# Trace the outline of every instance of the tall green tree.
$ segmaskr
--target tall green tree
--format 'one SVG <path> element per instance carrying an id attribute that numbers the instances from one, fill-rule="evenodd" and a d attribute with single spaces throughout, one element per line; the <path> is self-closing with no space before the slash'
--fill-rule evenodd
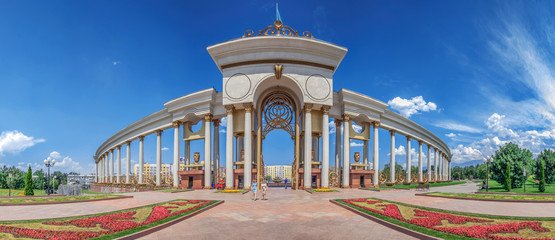
<path id="1" fill-rule="evenodd" d="M 540 180 L 540 169 L 539 164 L 543 161 L 544 166 L 544 170 L 545 182 L 548 184 L 555 183 L 555 151 L 548 149 L 546 149 L 543 151 L 537 156 L 535 172 L 536 180 Z"/>
<path id="2" fill-rule="evenodd" d="M 24 180 L 25 186 L 24 191 L 24 195 L 29 196 L 33 196 L 34 194 L 33 187 L 33 183 L 31 166 L 29 164 L 28 169 Z"/>
<path id="3" fill-rule="evenodd" d="M 35 178 L 33 181 L 34 189 L 37 189 L 44 190 L 46 186 L 46 176 L 45 172 L 41 169 L 34 171 L 34 174 Z"/>
<path id="4" fill-rule="evenodd" d="M 540 171 L 539 176 L 540 174 L 539 183 L 539 191 L 541 192 L 545 192 L 545 182 L 546 184 L 545 177 L 545 164 L 543 160 L 540 160 Z"/>
<path id="5" fill-rule="evenodd" d="M 512 187 L 511 180 L 511 164 L 506 164 L 506 170 L 504 180 L 506 181 L 503 184 L 505 190 L 510 191 Z"/>
<path id="6" fill-rule="evenodd" d="M 524 180 L 522 177 L 524 168 L 528 172 L 532 172 L 531 170 L 534 162 L 532 153 L 528 150 L 520 147 L 516 144 L 512 143 L 507 143 L 501 147 L 495 153 L 492 158 L 491 171 L 492 179 L 503 185 L 510 182 L 511 188 L 518 188 L 523 186 Z M 507 174 L 507 169 L 510 169 L 510 174 Z M 506 166 L 510 164 L 510 168 Z"/>

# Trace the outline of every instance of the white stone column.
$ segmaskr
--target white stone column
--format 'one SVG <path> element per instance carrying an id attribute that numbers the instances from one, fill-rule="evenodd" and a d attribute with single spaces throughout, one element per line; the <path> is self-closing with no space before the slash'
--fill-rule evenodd
<path id="1" fill-rule="evenodd" d="M 313 186 L 311 184 L 312 182 L 312 127 L 312 123 L 311 116 L 312 118 L 311 107 L 313 106 L 306 104 L 304 110 L 305 114 L 304 121 L 304 181 L 304 189 L 309 189 Z"/>
<path id="2" fill-rule="evenodd" d="M 369 148 L 368 140 L 364 140 L 363 143 L 363 163 L 367 165 L 363 168 L 366 170 L 370 169 L 369 168 L 369 162 L 368 158 Z"/>
<path id="3" fill-rule="evenodd" d="M 344 121 L 343 123 L 344 127 L 343 137 L 344 135 L 343 142 L 343 176 L 342 187 L 347 188 L 351 187 L 350 186 L 350 129 L 352 128 L 351 124 L 350 117 L 349 115 L 344 115 Z"/>
<path id="4" fill-rule="evenodd" d="M 206 189 L 210 189 L 212 184 L 211 183 L 212 176 L 211 173 L 211 133 L 212 135 L 211 128 L 211 118 L 212 118 L 211 114 L 206 114 L 204 118 L 205 139 L 204 146 L 204 158 L 205 156 L 204 163 L 204 188 Z"/>
<path id="5" fill-rule="evenodd" d="M 174 152 L 173 157 L 173 167 L 172 171 L 173 177 L 173 187 L 178 187 L 179 185 L 179 178 L 178 174 L 179 168 L 180 146 L 179 131 L 180 123 L 179 121 L 176 121 L 171 124 L 174 128 L 174 137 L 173 148 Z"/>
<path id="6" fill-rule="evenodd" d="M 434 181 L 438 181 L 438 149 L 436 148 L 434 148 Z"/>
<path id="7" fill-rule="evenodd" d="M 405 182 L 411 183 L 409 182 L 413 181 L 411 179 L 411 142 L 411 138 L 410 136 L 406 136 L 407 141 L 406 154 L 406 178 Z"/>
<path id="8" fill-rule="evenodd" d="M 419 149 L 418 162 L 418 181 L 421 182 L 423 181 L 423 156 L 422 141 L 420 140 L 418 141 L 419 145 Z"/>
<path id="9" fill-rule="evenodd" d="M 432 177 L 431 166 L 431 160 L 430 151 L 431 145 L 428 144 L 427 147 L 427 176 L 428 182 L 431 182 Z"/>
<path id="10" fill-rule="evenodd" d="M 214 183 L 216 184 L 218 181 L 219 173 L 220 169 L 220 145 L 219 134 L 220 136 L 219 129 L 220 121 L 221 120 L 217 119 L 213 121 L 214 129 L 214 141 L 213 150 L 214 158 L 213 156 L 214 162 L 213 166 L 214 170 Z"/>
<path id="11" fill-rule="evenodd" d="M 139 136 L 139 158 L 138 177 L 138 183 L 141 184 L 143 183 L 143 178 L 144 172 L 143 174 L 144 168 L 144 136 Z"/>
<path id="12" fill-rule="evenodd" d="M 373 125 L 374 129 L 373 140 L 373 168 L 374 172 L 373 177 L 373 185 L 378 187 L 379 183 L 379 143 L 378 139 L 379 127 L 379 122 L 374 122 Z"/>
<path id="13" fill-rule="evenodd" d="M 95 162 L 95 182 L 98 182 L 98 176 L 99 178 L 98 173 L 99 175 L 98 166 L 98 162 Z"/>
<path id="14" fill-rule="evenodd" d="M 341 171 L 340 167 L 341 163 L 340 164 L 341 156 L 341 120 L 339 119 L 335 119 L 334 121 L 336 129 L 335 136 L 335 163 L 336 173 L 338 177 L 341 176 Z M 339 178 L 338 181 L 340 180 Z"/>
<path id="15" fill-rule="evenodd" d="M 102 179 L 101 177 L 101 182 L 106 182 L 106 162 L 105 158 L 106 158 L 104 154 L 103 153 L 102 159 L 101 168 L 102 172 L 101 170 Z"/>
<path id="16" fill-rule="evenodd" d="M 244 155 L 244 189 L 250 189 L 252 182 L 252 124 L 252 105 L 248 103 L 245 107 L 244 132 L 243 136 L 244 144 L 243 143 Z"/>
<path id="17" fill-rule="evenodd" d="M 121 183 L 121 151 L 121 146 L 117 146 L 117 170 L 116 181 L 117 183 Z"/>
<path id="18" fill-rule="evenodd" d="M 234 122 L 233 115 L 233 106 L 226 106 L 227 117 L 226 134 L 226 189 L 232 189 L 234 188 L 233 155 L 233 133 L 234 129 L 233 126 Z"/>
<path id="19" fill-rule="evenodd" d="M 322 180 L 321 184 L 323 188 L 328 188 L 329 186 L 329 128 L 328 124 L 329 120 L 329 107 L 325 105 L 322 109 L 323 113 L 322 118 L 322 175 Z"/>
<path id="20" fill-rule="evenodd" d="M 443 180 L 443 153 L 440 152 L 439 155 L 439 179 L 442 180 Z"/>
<path id="21" fill-rule="evenodd" d="M 130 175 L 131 167 L 130 163 L 131 153 L 131 142 L 129 141 L 125 144 L 127 145 L 126 150 L 126 183 L 129 184 L 130 182 Z"/>
<path id="22" fill-rule="evenodd" d="M 162 142 L 161 138 L 162 132 L 162 130 L 157 130 L 156 133 L 156 186 L 160 186 L 161 184 L 161 166 L 162 158 L 161 154 Z"/>
<path id="23" fill-rule="evenodd" d="M 390 174 L 389 178 L 391 183 L 395 183 L 396 182 L 395 175 L 395 169 L 396 164 L 395 153 L 395 130 L 390 130 Z"/>
<path id="24" fill-rule="evenodd" d="M 114 149 L 111 149 L 110 152 L 110 169 L 109 173 L 110 181 L 108 182 L 113 183 L 114 181 L 113 182 L 114 171 L 115 173 L 114 168 L 115 157 L 114 154 Z"/>

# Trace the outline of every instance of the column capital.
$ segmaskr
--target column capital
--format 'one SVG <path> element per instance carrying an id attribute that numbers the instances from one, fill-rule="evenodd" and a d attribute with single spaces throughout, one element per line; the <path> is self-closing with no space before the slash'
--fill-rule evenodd
<path id="1" fill-rule="evenodd" d="M 407 141 L 411 141 L 411 139 L 412 139 L 410 135 L 406 135 L 406 137 Z"/>
<path id="2" fill-rule="evenodd" d="M 322 106 L 322 107 L 323 114 L 327 114 L 325 115 L 329 114 L 330 106 Z"/>
<path id="3" fill-rule="evenodd" d="M 144 139 L 144 136 L 143 135 L 136 137 L 141 141 L 145 140 Z"/>
<path id="4" fill-rule="evenodd" d="M 252 112 L 253 107 L 252 103 L 244 103 L 243 105 L 245 109 L 246 112 Z"/>
<path id="5" fill-rule="evenodd" d="M 305 104 L 304 107 L 304 112 L 311 112 L 313 105 L 314 104 L 307 103 L 309 104 Z"/>
<path id="6" fill-rule="evenodd" d="M 342 120 L 340 119 L 336 119 L 338 118 L 334 119 L 334 122 L 336 126 L 337 127 L 341 126 L 342 122 Z"/>
<path id="7" fill-rule="evenodd" d="M 117 148 L 119 151 L 121 149 L 121 145 L 118 145 Z"/>
<path id="8" fill-rule="evenodd" d="M 158 136 L 162 136 L 161 135 L 163 131 L 162 129 L 157 129 L 156 131 L 156 135 Z"/>
<path id="9" fill-rule="evenodd" d="M 109 150 L 113 155 L 114 150 L 115 149 L 111 149 Z"/>
<path id="10" fill-rule="evenodd" d="M 219 127 L 221 120 L 219 119 L 214 119 L 213 121 L 214 127 Z"/>
<path id="11" fill-rule="evenodd" d="M 347 114 L 343 114 L 343 117 L 344 121 L 350 121 L 351 120 L 351 116 Z"/>
<path id="12" fill-rule="evenodd" d="M 373 123 L 372 121 L 372 125 L 377 128 L 378 127 L 380 126 L 380 122 L 376 121 L 374 121 Z"/>
<path id="13" fill-rule="evenodd" d="M 418 140 L 419 145 L 422 145 L 423 144 L 423 140 L 418 139 L 420 140 Z"/>
<path id="14" fill-rule="evenodd" d="M 125 142 L 126 145 L 130 145 L 132 141 L 130 140 L 129 140 Z"/>
<path id="15" fill-rule="evenodd" d="M 390 132 L 391 135 L 395 135 L 396 131 L 393 129 L 391 129 Z"/>
<path id="16" fill-rule="evenodd" d="M 211 121 L 212 117 L 212 114 L 208 113 L 210 114 L 205 114 L 204 116 L 204 120 L 207 121 Z"/>
<path id="17" fill-rule="evenodd" d="M 173 123 L 172 121 L 172 126 L 175 128 L 180 128 L 178 127 L 182 124 L 181 123 L 180 121 L 174 121 Z"/>
<path id="18" fill-rule="evenodd" d="M 232 105 L 226 105 L 225 107 L 227 115 L 228 114 L 229 114 L 233 113 L 234 109 L 234 106 Z"/>

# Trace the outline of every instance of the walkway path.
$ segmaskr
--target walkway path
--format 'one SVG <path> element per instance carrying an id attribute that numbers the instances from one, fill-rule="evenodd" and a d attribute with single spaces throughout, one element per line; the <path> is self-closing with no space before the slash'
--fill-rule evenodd
<path id="1" fill-rule="evenodd" d="M 46 205 L 0 207 L 0 220 L 32 219 L 73 216 L 112 211 L 166 201 L 178 198 L 185 199 L 216 199 L 225 200 L 225 203 L 189 219 L 145 237 L 145 239 L 169 239 L 179 237 L 194 237 L 200 239 L 273 239 L 277 238 L 296 239 L 310 239 L 318 235 L 318 239 L 342 239 L 346 237 L 354 239 L 410 239 L 410 237 L 366 219 L 330 203 L 328 199 L 343 198 L 374 197 L 441 209 L 500 215 L 555 217 L 555 203 L 514 203 L 477 201 L 415 196 L 416 190 L 396 190 L 377 192 L 354 189 L 343 189 L 339 192 L 310 194 L 306 192 L 280 189 L 270 189 L 269 201 L 251 201 L 250 194 L 221 194 L 203 190 L 190 192 L 174 193 L 153 192 L 127 193 L 135 198 L 81 203 Z M 455 192 L 472 192 L 476 190 L 475 184 L 460 185 L 432 188 L 432 191 Z"/>

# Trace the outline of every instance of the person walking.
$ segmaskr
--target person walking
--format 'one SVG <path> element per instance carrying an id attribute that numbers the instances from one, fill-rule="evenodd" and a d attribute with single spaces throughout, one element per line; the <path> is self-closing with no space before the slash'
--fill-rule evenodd
<path id="1" fill-rule="evenodd" d="M 253 201 L 256 201 L 257 199 L 257 182 L 255 181 L 253 181 L 251 186 L 251 190 L 253 194 Z"/>
<path id="2" fill-rule="evenodd" d="M 287 177 L 284 181 L 285 185 L 285 189 L 287 189 L 288 180 Z"/>
<path id="3" fill-rule="evenodd" d="M 267 183 L 264 181 L 261 186 L 262 194 L 262 200 L 267 200 L 266 197 L 267 192 L 268 188 Z"/>

